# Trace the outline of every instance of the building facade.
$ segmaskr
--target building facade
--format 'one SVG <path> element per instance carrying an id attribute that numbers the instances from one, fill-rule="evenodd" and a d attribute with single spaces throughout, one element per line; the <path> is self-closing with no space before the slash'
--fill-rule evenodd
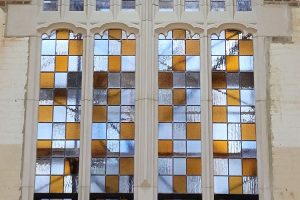
<path id="1" fill-rule="evenodd" d="M 200 199 L 255 199 L 270 200 L 298 199 L 300 195 L 297 183 L 299 176 L 297 165 L 300 161 L 298 154 L 300 150 L 297 133 L 299 126 L 300 102 L 297 91 L 299 74 L 298 63 L 300 12 L 296 2 L 230 1 L 123 1 L 119 0 L 101 1 L 41 1 L 33 0 L 29 2 L 3 2 L 0 12 L 1 25 L 0 62 L 1 141 L 0 183 L 1 199 L 133 199 Z"/>

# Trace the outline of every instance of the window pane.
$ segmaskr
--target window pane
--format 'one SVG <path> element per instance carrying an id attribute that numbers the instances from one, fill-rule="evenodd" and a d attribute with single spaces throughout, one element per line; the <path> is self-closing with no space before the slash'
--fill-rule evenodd
<path id="1" fill-rule="evenodd" d="M 185 11 L 198 11 L 199 9 L 199 0 L 185 0 Z"/>
<path id="2" fill-rule="evenodd" d="M 80 138 L 81 81 L 82 67 L 81 69 L 82 51 L 76 52 L 76 56 L 71 55 L 68 49 L 72 49 L 76 43 L 76 49 L 82 49 L 82 35 L 73 33 L 67 30 L 59 30 L 51 33 L 50 37 L 43 37 L 42 43 L 40 83 L 39 120 L 38 126 L 37 149 L 35 188 L 35 193 L 77 193 L 78 183 L 79 158 Z"/>
<path id="3" fill-rule="evenodd" d="M 43 10 L 46 11 L 58 11 L 58 0 L 44 0 L 43 3 Z"/>
<path id="4" fill-rule="evenodd" d="M 159 107 L 158 116 L 159 120 L 158 129 L 158 157 L 159 161 L 158 166 L 159 170 L 158 185 L 158 189 L 159 193 L 201 193 L 201 133 L 200 110 L 200 44 L 199 37 L 195 36 L 191 37 L 189 32 L 180 29 L 176 29 L 169 32 L 167 37 L 160 35 L 158 46 L 158 85 Z"/>
<path id="5" fill-rule="evenodd" d="M 135 39 L 128 37 L 126 33 L 120 29 L 111 29 L 104 32 L 102 36 L 96 34 L 94 41 L 94 90 L 93 103 L 92 156 L 92 169 L 101 169 L 102 176 L 99 176 L 95 173 L 91 172 L 91 181 L 92 193 L 133 193 L 134 152 L 135 144 L 134 145 L 135 126 L 134 122 L 135 108 Z M 102 162 L 93 162 L 99 160 Z"/>
<path id="6" fill-rule="evenodd" d="M 162 11 L 173 11 L 174 7 L 174 1 L 172 0 L 159 0 L 159 10 Z"/>
<path id="7" fill-rule="evenodd" d="M 212 59 L 217 64 L 212 66 L 212 85 L 213 89 L 212 93 L 213 103 L 213 141 L 214 163 L 214 192 L 217 194 L 258 194 L 256 168 L 256 147 L 255 124 L 255 96 L 254 83 L 253 60 L 253 42 L 251 37 L 244 37 L 241 32 L 234 30 L 226 30 L 221 32 L 219 37 L 214 35 L 211 39 L 212 49 Z M 255 180 L 250 183 L 243 180 Z"/>
<path id="8" fill-rule="evenodd" d="M 96 11 L 109 11 L 110 9 L 110 0 L 96 0 Z"/>
<path id="9" fill-rule="evenodd" d="M 211 3 L 211 11 L 225 11 L 225 1 L 219 1 L 211 0 L 210 5 Z"/>
<path id="10" fill-rule="evenodd" d="M 83 11 L 84 9 L 84 0 L 70 0 L 70 6 L 69 10 L 72 11 Z"/>
<path id="11" fill-rule="evenodd" d="M 237 0 L 237 11 L 252 11 L 252 9 L 251 0 Z"/>
<path id="12" fill-rule="evenodd" d="M 122 9 L 127 10 L 135 10 L 135 0 L 122 0 Z"/>

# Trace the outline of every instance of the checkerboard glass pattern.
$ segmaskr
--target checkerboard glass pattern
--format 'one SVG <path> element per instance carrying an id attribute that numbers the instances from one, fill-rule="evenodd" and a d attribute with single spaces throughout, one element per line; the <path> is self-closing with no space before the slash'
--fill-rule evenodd
<path id="1" fill-rule="evenodd" d="M 201 134 L 200 111 L 200 39 L 199 35 L 191 35 L 188 31 L 177 29 L 168 32 L 166 36 L 164 34 L 159 35 L 158 46 L 158 86 L 159 90 L 158 125 L 158 193 L 201 193 Z"/>
<path id="2" fill-rule="evenodd" d="M 83 40 L 81 34 L 75 34 L 67 30 L 56 30 L 49 35 L 43 34 L 42 41 L 40 76 L 40 89 L 38 115 L 37 148 L 35 186 L 35 193 L 77 193 L 78 185 L 79 158 L 80 142 L 80 121 L 81 99 L 82 60 L 83 50 Z"/>
<path id="3" fill-rule="evenodd" d="M 255 112 L 255 96 L 254 83 L 253 60 L 253 44 L 252 35 L 248 34 L 244 34 L 235 30 L 226 30 L 217 35 L 211 35 L 212 81 L 212 98 L 213 146 L 214 172 L 214 190 L 216 194 L 258 194 L 257 164 L 257 158 Z"/>
<path id="4" fill-rule="evenodd" d="M 91 175 L 91 193 L 133 193 L 134 151 L 135 145 L 134 143 L 135 129 L 134 119 L 135 115 L 135 66 L 136 44 L 135 34 L 128 35 L 126 32 L 119 29 L 112 29 L 104 32 L 102 35 L 96 34 L 94 41 L 94 64 L 93 101 L 92 146 Z"/>

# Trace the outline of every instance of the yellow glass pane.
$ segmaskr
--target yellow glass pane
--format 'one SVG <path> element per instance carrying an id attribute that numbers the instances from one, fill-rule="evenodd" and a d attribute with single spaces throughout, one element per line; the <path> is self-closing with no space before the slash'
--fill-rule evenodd
<path id="1" fill-rule="evenodd" d="M 243 176 L 257 176 L 257 160 L 255 159 L 244 159 L 242 160 L 243 170 Z"/>
<path id="2" fill-rule="evenodd" d="M 121 64 L 121 57 L 119 56 L 109 56 L 108 61 L 109 61 L 108 66 L 109 72 L 120 72 Z"/>
<path id="3" fill-rule="evenodd" d="M 173 70 L 176 71 L 185 71 L 185 67 L 186 63 L 185 56 L 173 56 Z"/>
<path id="4" fill-rule="evenodd" d="M 47 157 L 51 156 L 51 150 L 52 152 L 51 145 L 51 141 L 49 140 L 45 141 L 45 140 L 41 141 L 37 141 L 37 156 L 40 157 L 45 157 L 43 156 Z"/>
<path id="5" fill-rule="evenodd" d="M 121 123 L 121 139 L 134 139 L 135 130 L 135 126 L 134 123 Z"/>
<path id="6" fill-rule="evenodd" d="M 92 153 L 92 157 L 102 157 L 106 155 L 107 145 L 106 146 L 106 141 L 104 140 L 93 140 L 92 143 L 92 148 L 91 146 L 92 150 L 91 149 Z"/>
<path id="7" fill-rule="evenodd" d="M 185 39 L 186 37 L 186 31 L 185 30 L 175 29 L 177 30 L 173 30 L 173 39 Z"/>
<path id="8" fill-rule="evenodd" d="M 227 99 L 228 105 L 240 105 L 240 91 L 238 90 L 227 90 Z"/>
<path id="9" fill-rule="evenodd" d="M 72 139 L 76 140 L 80 139 L 80 123 L 67 123 L 66 128 L 66 139 Z"/>
<path id="10" fill-rule="evenodd" d="M 186 90 L 184 89 L 174 89 L 173 92 L 173 104 L 178 105 L 185 105 L 186 103 Z"/>
<path id="11" fill-rule="evenodd" d="M 83 53 L 83 40 L 70 40 L 69 43 L 69 55 L 82 55 Z"/>
<path id="12" fill-rule="evenodd" d="M 172 88 L 173 86 L 173 74 L 168 72 L 160 72 L 159 75 L 158 79 L 159 87 L 160 88 Z"/>
<path id="13" fill-rule="evenodd" d="M 109 193 L 118 193 L 119 191 L 119 177 L 117 176 L 106 176 L 106 192 Z"/>
<path id="14" fill-rule="evenodd" d="M 256 140 L 256 125 L 254 124 L 241 124 L 242 136 L 242 140 Z"/>
<path id="15" fill-rule="evenodd" d="M 52 122 L 53 112 L 53 107 L 51 106 L 39 106 L 39 122 Z"/>
<path id="16" fill-rule="evenodd" d="M 58 72 L 64 72 L 68 71 L 68 56 L 56 56 L 55 65 L 55 70 Z"/>
<path id="17" fill-rule="evenodd" d="M 122 37 L 122 30 L 120 29 L 110 29 L 112 30 L 108 30 L 109 39 L 121 39 Z"/>
<path id="18" fill-rule="evenodd" d="M 108 92 L 108 104 L 111 105 L 120 105 L 120 89 L 109 89 Z"/>
<path id="19" fill-rule="evenodd" d="M 227 110 L 225 106 L 213 106 L 213 122 L 227 122 Z"/>
<path id="20" fill-rule="evenodd" d="M 56 33 L 56 38 L 59 39 L 69 39 L 69 30 L 57 30 Z"/>
<path id="21" fill-rule="evenodd" d="M 227 141 L 214 141 L 213 144 L 213 148 L 214 156 L 219 157 L 226 157 L 228 154 L 228 145 Z"/>
<path id="22" fill-rule="evenodd" d="M 212 85 L 213 89 L 218 88 L 226 88 L 226 74 L 222 72 L 213 72 L 212 75 Z"/>
<path id="23" fill-rule="evenodd" d="M 187 175 L 195 175 L 200 176 L 202 171 L 201 158 L 188 158 L 187 161 Z"/>
<path id="24" fill-rule="evenodd" d="M 67 90 L 65 89 L 55 89 L 54 92 L 54 105 L 66 105 L 67 103 Z"/>
<path id="25" fill-rule="evenodd" d="M 50 193 L 63 193 L 63 176 L 51 176 L 50 185 Z"/>
<path id="26" fill-rule="evenodd" d="M 133 175 L 134 173 L 134 159 L 132 158 L 120 158 L 120 175 Z"/>
<path id="27" fill-rule="evenodd" d="M 93 122 L 106 122 L 107 118 L 106 106 L 94 106 L 93 109 Z"/>
<path id="28" fill-rule="evenodd" d="M 200 53 L 200 44 L 199 40 L 186 40 L 186 54 L 189 55 L 198 55 L 199 57 Z"/>
<path id="29" fill-rule="evenodd" d="M 159 122 L 171 122 L 173 119 L 173 113 L 172 106 L 159 106 Z"/>
<path id="30" fill-rule="evenodd" d="M 239 70 L 239 65 L 238 56 L 226 56 L 226 70 L 229 72 L 238 72 Z"/>
<path id="31" fill-rule="evenodd" d="M 122 40 L 122 55 L 135 55 L 136 51 L 136 41 L 134 40 Z"/>
<path id="32" fill-rule="evenodd" d="M 239 39 L 239 31 L 235 30 L 226 30 L 226 39 Z"/>
<path id="33" fill-rule="evenodd" d="M 169 156 L 173 154 L 173 144 L 171 140 L 162 140 L 158 141 L 158 146 L 159 146 L 158 148 L 159 156 Z"/>
<path id="34" fill-rule="evenodd" d="M 67 175 L 71 175 L 78 174 L 79 166 L 79 159 L 77 158 L 65 158 L 64 174 Z"/>
<path id="35" fill-rule="evenodd" d="M 186 187 L 187 189 L 186 183 L 187 185 L 186 180 L 186 176 L 174 176 L 173 179 L 173 188 L 175 193 L 186 193 Z"/>
<path id="36" fill-rule="evenodd" d="M 230 194 L 242 194 L 243 190 L 243 188 L 242 177 L 229 177 L 229 189 Z"/>
<path id="37" fill-rule="evenodd" d="M 94 88 L 107 88 L 108 82 L 108 77 L 107 73 L 94 73 Z"/>
<path id="38" fill-rule="evenodd" d="M 253 55 L 253 41 L 251 40 L 240 40 L 239 43 L 239 54 L 242 55 L 251 55 L 249 56 Z"/>
<path id="39" fill-rule="evenodd" d="M 54 73 L 41 73 L 40 76 L 40 88 L 53 88 L 54 86 Z"/>
<path id="40" fill-rule="evenodd" d="M 187 139 L 196 139 L 200 140 L 201 138 L 201 123 L 187 123 Z"/>

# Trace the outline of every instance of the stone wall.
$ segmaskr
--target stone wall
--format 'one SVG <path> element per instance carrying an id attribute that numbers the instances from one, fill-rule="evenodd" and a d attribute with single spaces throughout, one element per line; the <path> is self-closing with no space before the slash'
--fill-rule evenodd
<path id="1" fill-rule="evenodd" d="M 18 200 L 20 197 L 22 158 L 23 128 L 24 124 L 25 104 L 24 100 L 26 91 L 26 76 L 28 64 L 28 38 L 4 38 L 5 18 L 4 12 L 0 8 L 0 87 L 0 156 L 1 159 L 0 164 L 0 200 Z"/>
<path id="2" fill-rule="evenodd" d="M 293 32 L 292 43 L 287 43 L 283 44 L 279 43 L 272 43 L 270 49 L 270 78 L 269 82 L 270 96 L 270 116 L 271 122 L 272 144 L 273 187 L 274 200 L 300 200 L 300 186 L 299 182 L 300 178 L 300 109 L 300 8 L 292 8 L 292 28 Z"/>

